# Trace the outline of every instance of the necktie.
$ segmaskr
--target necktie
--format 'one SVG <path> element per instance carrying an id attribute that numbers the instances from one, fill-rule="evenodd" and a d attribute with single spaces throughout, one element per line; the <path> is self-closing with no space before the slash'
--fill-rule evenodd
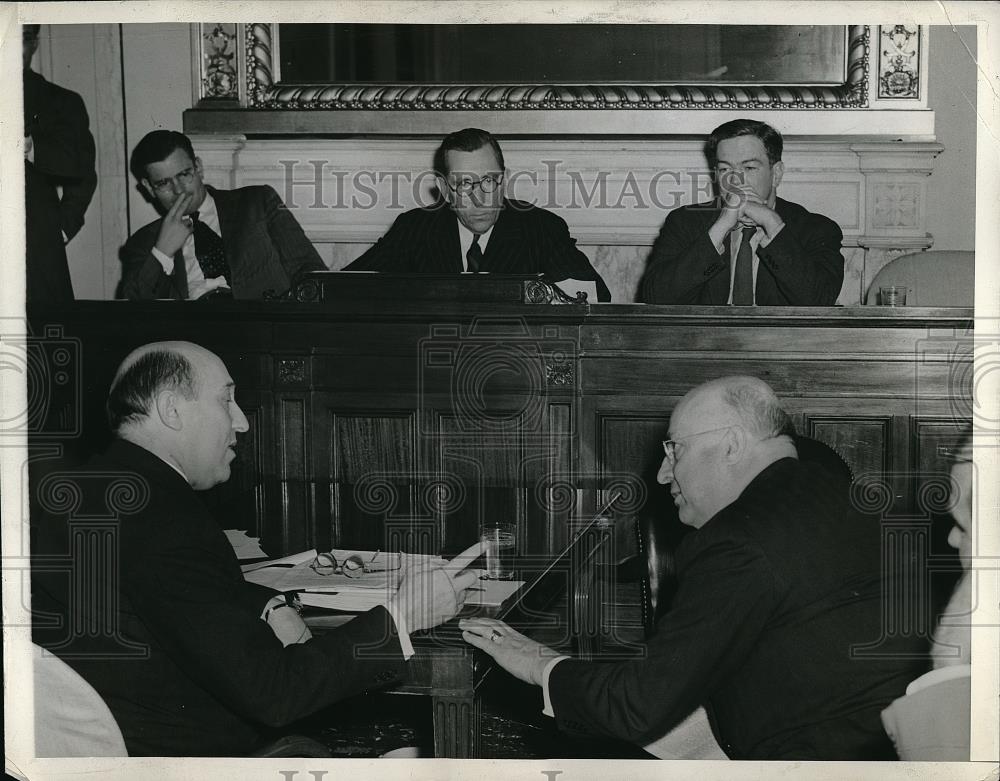
<path id="1" fill-rule="evenodd" d="M 482 249 L 479 243 L 480 234 L 473 234 L 473 241 L 468 250 L 466 256 L 468 267 L 468 271 L 475 273 L 480 271 L 481 264 L 484 258 Z"/>
<path id="2" fill-rule="evenodd" d="M 751 239 L 756 232 L 757 227 L 743 227 L 742 232 L 742 240 L 737 254 L 732 301 L 733 305 L 742 305 L 747 306 L 753 304 L 753 276 Z"/>
<path id="3" fill-rule="evenodd" d="M 221 237 L 210 228 L 198 219 L 198 212 L 193 212 L 191 216 L 194 230 L 195 250 L 196 257 L 206 279 L 211 279 L 223 276 L 231 284 L 231 274 L 228 262 L 227 262 Z"/>

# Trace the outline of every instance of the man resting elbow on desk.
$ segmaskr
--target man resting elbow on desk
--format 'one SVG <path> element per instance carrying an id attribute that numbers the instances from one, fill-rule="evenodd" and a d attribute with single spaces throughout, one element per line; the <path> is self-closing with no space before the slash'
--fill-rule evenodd
<path id="1" fill-rule="evenodd" d="M 132 152 L 129 167 L 144 193 L 162 216 L 132 234 L 120 251 L 123 268 L 118 297 L 136 300 L 166 299 L 189 300 L 261 299 L 271 294 L 282 295 L 306 273 L 327 269 L 296 219 L 270 186 L 250 186 L 229 190 L 214 189 L 203 182 L 204 168 L 187 135 L 175 131 L 155 130 L 143 137 Z"/>
<path id="2" fill-rule="evenodd" d="M 763 122 L 739 118 L 717 127 L 709 137 L 705 150 L 718 190 L 718 201 L 684 206 L 669 213 L 651 252 L 640 288 L 640 301 L 652 304 L 670 304 L 788 306 L 834 306 L 843 284 L 844 260 L 841 251 L 842 232 L 837 224 L 825 216 L 809 212 L 800 205 L 777 197 L 777 189 L 784 175 L 783 140 L 779 132 Z"/>
<path id="3" fill-rule="evenodd" d="M 34 641 L 62 658 L 97 690 L 115 717 L 130 755 L 239 756 L 258 748 L 263 728 L 282 726 L 343 698 L 390 684 L 399 678 L 412 651 L 407 632 L 430 628 L 456 615 L 478 574 L 463 569 L 481 552 L 478 544 L 449 562 L 441 560 L 406 572 L 388 609 L 379 606 L 321 637 L 311 638 L 299 616 L 275 590 L 246 582 L 226 537 L 195 494 L 229 479 L 238 434 L 248 431 L 248 421 L 236 401 L 234 383 L 220 358 L 191 342 L 163 342 L 140 347 L 126 358 L 114 378 L 107 405 L 109 422 L 117 437 L 107 452 L 82 469 L 60 473 L 56 482 L 39 481 L 39 509 L 32 515 Z M 81 535 L 100 535 L 102 529 L 113 534 L 110 559 L 82 556 L 76 546 Z M 73 578 L 43 563 L 55 560 L 68 561 L 73 555 Z M 77 500 L 72 509 L 57 497 L 70 495 Z"/>
<path id="4" fill-rule="evenodd" d="M 881 530 L 879 520 L 853 511 L 845 484 L 817 464 L 798 461 L 790 419 L 767 384 L 753 377 L 727 377 L 696 387 L 674 408 L 658 482 L 669 485 L 682 522 L 693 527 L 676 551 L 677 591 L 669 610 L 659 619 L 641 658 L 624 662 L 585 662 L 563 657 L 493 619 L 462 620 L 463 637 L 521 680 L 542 686 L 547 713 L 566 731 L 613 736 L 645 747 L 665 736 L 700 706 L 706 707 L 721 748 L 732 759 L 895 759 L 895 753 L 880 723 L 880 710 L 901 693 L 920 664 L 921 638 L 890 635 L 867 657 L 851 651 L 882 636 L 883 588 Z"/>

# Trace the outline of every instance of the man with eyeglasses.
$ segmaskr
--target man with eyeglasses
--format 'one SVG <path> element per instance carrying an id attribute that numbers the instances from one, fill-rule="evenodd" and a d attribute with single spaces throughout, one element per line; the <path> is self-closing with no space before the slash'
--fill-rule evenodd
<path id="1" fill-rule="evenodd" d="M 195 155 L 190 139 L 180 132 L 159 129 L 146 135 L 134 148 L 129 168 L 163 216 L 131 235 L 121 251 L 123 268 L 119 297 L 133 299 L 257 299 L 286 293 L 303 273 L 327 268 L 295 219 L 271 186 L 252 186 L 223 191 L 204 184 L 202 161 Z"/>
<path id="2" fill-rule="evenodd" d="M 564 289 L 575 290 L 574 282 L 589 283 L 600 301 L 610 301 L 610 292 L 600 276 L 576 245 L 564 220 L 550 211 L 505 196 L 505 168 L 503 154 L 497 140 L 483 129 L 467 128 L 448 135 L 434 154 L 434 165 L 440 200 L 430 207 L 411 210 L 399 216 L 385 235 L 345 270 L 418 273 L 484 273 L 529 274 L 541 272 L 555 282 L 566 282 Z"/>
<path id="3" fill-rule="evenodd" d="M 682 206 L 670 212 L 653 247 L 640 288 L 641 301 L 654 304 L 829 306 L 835 304 L 843 283 L 844 261 L 841 251 L 842 231 L 835 222 L 776 195 L 784 174 L 783 139 L 777 129 L 757 120 L 735 119 L 716 128 L 708 138 L 705 151 L 719 192 L 716 201 Z"/>
<path id="4" fill-rule="evenodd" d="M 26 299 L 33 303 L 56 303 L 74 300 L 74 293 L 65 246 L 80 232 L 97 183 L 95 142 L 89 129 L 89 120 L 85 104 L 78 94 L 50 82 L 30 68 L 39 44 L 40 24 L 22 26 L 26 241 Z"/>
<path id="5" fill-rule="evenodd" d="M 704 705 L 720 747 L 732 759 L 841 760 L 895 759 L 895 753 L 880 723 L 880 711 L 903 692 L 913 673 L 920 670 L 927 641 L 882 625 L 891 572 L 884 573 L 880 522 L 854 511 L 844 482 L 818 465 L 798 460 L 790 419 L 767 384 L 753 377 L 728 377 L 706 383 L 688 393 L 674 409 L 657 482 L 668 484 L 682 522 L 694 528 L 675 550 L 677 590 L 670 607 L 659 618 L 640 658 L 623 662 L 586 662 L 565 658 L 495 620 L 473 619 L 460 622 L 465 640 L 488 653 L 517 678 L 542 687 L 546 710 L 564 731 L 608 735 L 660 750 L 664 737 Z M 901 579 L 890 588 L 907 588 Z"/>

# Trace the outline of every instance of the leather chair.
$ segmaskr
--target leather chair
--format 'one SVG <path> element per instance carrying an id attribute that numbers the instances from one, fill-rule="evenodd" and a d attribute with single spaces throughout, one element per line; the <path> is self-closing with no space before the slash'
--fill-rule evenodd
<path id="1" fill-rule="evenodd" d="M 641 602 L 643 625 L 647 636 L 651 633 L 658 617 L 668 609 L 677 588 L 674 553 L 682 535 L 672 530 L 662 518 L 641 514 L 636 517 L 635 530 L 638 556 L 619 564 L 619 580 L 625 580 L 638 569 L 641 591 Z M 851 468 L 838 452 L 824 442 L 796 434 L 794 438 L 800 461 L 818 464 L 837 479 L 843 481 L 845 490 L 849 490 L 854 478 Z M 645 569 L 640 565 L 644 559 Z"/>
<path id="2" fill-rule="evenodd" d="M 975 252 L 970 251 L 930 250 L 903 255 L 892 260 L 878 272 L 867 290 L 866 304 L 879 304 L 880 286 L 901 285 L 908 288 L 906 306 L 973 307 L 974 301 Z"/>

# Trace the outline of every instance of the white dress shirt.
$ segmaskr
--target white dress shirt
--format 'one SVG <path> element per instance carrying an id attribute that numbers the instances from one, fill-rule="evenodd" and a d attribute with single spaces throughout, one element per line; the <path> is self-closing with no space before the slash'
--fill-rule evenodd
<path id="1" fill-rule="evenodd" d="M 196 299 L 213 290 L 232 287 L 224 276 L 206 280 L 196 256 L 193 231 L 182 247 L 188 286 L 188 299 Z M 198 210 L 198 220 L 221 237 L 221 229 L 216 206 L 211 194 L 207 193 Z M 169 276 L 174 273 L 174 259 L 154 247 L 152 253 Z"/>
<path id="2" fill-rule="evenodd" d="M 472 245 L 475 234 L 459 221 L 457 221 L 458 226 L 461 251 L 461 259 L 463 268 L 463 272 L 469 272 L 468 266 L 467 254 Z M 494 226 L 491 226 L 489 230 L 479 236 L 479 244 L 484 255 L 485 255 L 487 245 Z"/>

